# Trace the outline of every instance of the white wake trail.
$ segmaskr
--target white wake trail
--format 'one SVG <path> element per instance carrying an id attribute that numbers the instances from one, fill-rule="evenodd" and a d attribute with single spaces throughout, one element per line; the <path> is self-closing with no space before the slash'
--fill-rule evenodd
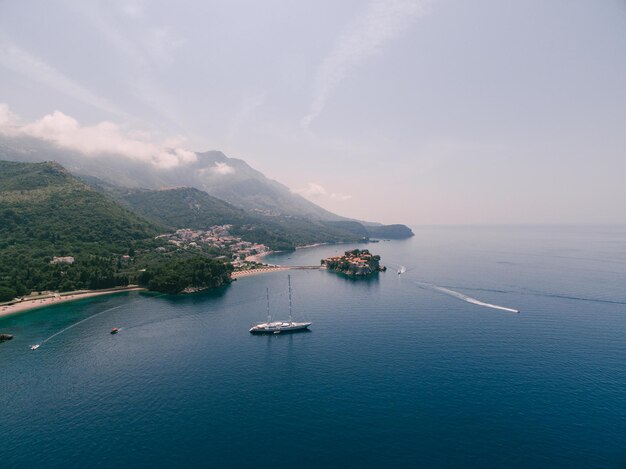
<path id="1" fill-rule="evenodd" d="M 44 344 L 55 337 L 81 324 L 98 316 L 111 311 L 128 305 L 124 304 L 126 305 L 122 305 L 115 307 L 111 308 L 95 314 L 77 322 L 61 330 L 42 341 L 40 345 Z"/>
<path id="2" fill-rule="evenodd" d="M 416 282 L 417 285 L 421 287 L 437 291 L 456 298 L 469 303 L 480 306 L 515 313 L 519 313 L 520 311 L 516 309 L 507 307 L 484 302 L 477 299 L 453 290 L 424 282 Z"/>
<path id="3" fill-rule="evenodd" d="M 90 316 L 75 323 L 74 323 L 50 336 L 42 341 L 41 344 L 35 346 L 34 350 L 52 339 L 65 332 L 79 325 L 96 317 L 111 311 L 140 302 L 146 301 L 152 298 L 157 298 L 164 295 L 163 294 L 152 297 L 150 297 L 127 303 L 110 308 Z"/>

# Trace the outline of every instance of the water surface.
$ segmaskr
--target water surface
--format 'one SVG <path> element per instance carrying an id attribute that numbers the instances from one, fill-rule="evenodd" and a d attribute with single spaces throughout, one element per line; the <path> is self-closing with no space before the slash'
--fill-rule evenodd
<path id="1" fill-rule="evenodd" d="M 0 452 L 3 466 L 234 466 L 262 467 L 313 466 L 550 467 L 620 467 L 626 463 L 626 228 L 417 228 L 414 239 L 367 244 L 391 269 L 369 280 L 354 280 L 324 271 L 291 271 L 296 317 L 314 321 L 310 333 L 255 337 L 246 332 L 250 324 L 265 319 L 265 287 L 270 289 L 272 311 L 277 319 L 287 316 L 287 281 L 285 271 L 244 278 L 225 289 L 183 298 L 133 292 L 58 305 L 0 320 L 0 330 L 14 333 L 15 340 L 0 344 Z M 288 264 L 318 264 L 321 258 L 355 246 L 324 246 L 273 256 L 267 261 Z M 487 303 L 521 310 L 520 315 L 473 304 L 424 285 L 438 286 Z M 32 352 L 26 348 L 87 317 L 107 311 L 60 334 Z M 116 336 L 108 333 L 113 325 L 122 329 Z M 395 273 L 401 264 L 408 269 L 402 276 Z"/>

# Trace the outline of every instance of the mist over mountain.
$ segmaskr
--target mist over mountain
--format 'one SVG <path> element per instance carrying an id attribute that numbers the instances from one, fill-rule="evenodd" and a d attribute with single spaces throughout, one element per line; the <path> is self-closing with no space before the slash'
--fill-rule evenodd
<path id="1" fill-rule="evenodd" d="M 328 211 L 309 201 L 278 182 L 268 178 L 241 159 L 231 158 L 218 151 L 210 151 L 196 154 L 196 161 L 167 168 L 157 166 L 111 154 L 94 156 L 87 156 L 79 152 L 60 148 L 51 143 L 36 138 L 20 136 L 0 136 L 0 159 L 25 162 L 57 161 L 74 174 L 94 177 L 109 183 L 130 188 L 158 189 L 176 187 L 194 187 L 243 209 L 250 211 L 256 211 L 270 215 L 291 215 L 320 220 L 337 221 L 349 219 Z"/>

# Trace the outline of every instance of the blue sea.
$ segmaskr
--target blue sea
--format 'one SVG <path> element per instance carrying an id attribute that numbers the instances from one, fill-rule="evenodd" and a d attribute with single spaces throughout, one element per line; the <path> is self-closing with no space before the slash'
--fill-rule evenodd
<path id="1" fill-rule="evenodd" d="M 62 304 L 0 319 L 0 331 L 15 334 L 14 340 L 0 344 L 0 467 L 483 467 L 617 468 L 626 466 L 626 227 L 416 227 L 413 239 L 356 245 L 329 245 L 269 256 L 267 262 L 296 265 L 319 264 L 320 259 L 356 247 L 371 249 L 390 269 L 369 279 L 351 279 L 327 271 L 290 270 L 295 318 L 313 321 L 310 333 L 256 337 L 247 332 L 250 324 L 265 320 L 265 290 L 269 287 L 271 308 L 276 320 L 288 315 L 287 271 L 243 278 L 218 291 L 178 297 L 134 292 Z M 479 302 L 521 311 L 517 313 L 474 303 Z M 116 336 L 108 333 L 112 326 L 122 329 Z M 44 343 L 32 352 L 27 345 Z"/>

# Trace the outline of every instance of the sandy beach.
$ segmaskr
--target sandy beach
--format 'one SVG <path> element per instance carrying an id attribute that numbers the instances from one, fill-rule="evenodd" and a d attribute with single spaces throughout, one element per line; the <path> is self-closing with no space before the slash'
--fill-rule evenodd
<path id="1" fill-rule="evenodd" d="M 271 272 L 293 270 L 317 270 L 321 268 L 317 266 L 268 266 L 263 268 L 240 271 L 236 271 L 231 274 L 231 278 L 235 279 L 255 275 L 257 275 Z"/>
<path id="2" fill-rule="evenodd" d="M 305 245 L 301 246 L 296 246 L 295 250 L 307 249 L 322 246 L 331 244 L 329 243 L 316 243 L 314 244 Z"/>
<path id="3" fill-rule="evenodd" d="M 233 272 L 231 275 L 231 279 L 236 279 L 249 276 L 278 271 L 289 270 L 293 268 L 286 266 L 271 266 L 269 267 L 240 271 Z"/>
<path id="4" fill-rule="evenodd" d="M 56 304 L 79 300 L 93 297 L 112 294 L 129 291 L 147 291 L 147 289 L 133 285 L 134 286 L 94 291 L 84 291 L 61 293 L 52 293 L 32 298 L 25 299 L 9 305 L 4 305 L 0 306 L 0 317 L 2 317 Z M 234 280 L 240 278 L 272 272 L 291 270 L 316 269 L 320 267 L 312 266 L 268 266 L 263 268 L 233 272 L 230 277 Z"/>
<path id="5" fill-rule="evenodd" d="M 244 261 L 250 262 L 263 263 L 263 258 L 276 252 L 277 251 L 268 251 L 263 253 L 247 256 Z"/>
<path id="6" fill-rule="evenodd" d="M 61 294 L 57 293 L 56 294 L 46 295 L 41 298 L 34 298 L 20 301 L 10 305 L 0 306 L 0 317 L 2 317 L 30 310 L 55 304 L 84 299 L 99 296 L 129 291 L 144 291 L 147 289 L 137 286 L 130 286 L 128 287 L 91 291 L 69 292 Z"/>

